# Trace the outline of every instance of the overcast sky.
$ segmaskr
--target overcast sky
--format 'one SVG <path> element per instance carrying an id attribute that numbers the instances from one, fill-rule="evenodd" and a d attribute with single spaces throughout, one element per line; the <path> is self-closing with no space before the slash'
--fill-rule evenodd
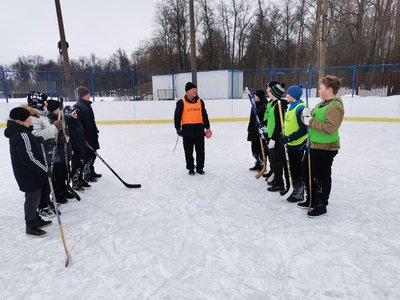
<path id="1" fill-rule="evenodd" d="M 70 47 L 69 52 L 70 58 L 77 58 L 81 56 L 89 56 L 92 52 L 102 59 L 108 57 L 120 47 L 126 50 L 128 54 L 138 46 L 140 41 L 151 37 L 154 26 L 154 18 L 155 6 L 158 0 L 60 0 L 64 22 L 66 37 Z M 56 59 L 58 55 L 57 43 L 59 39 L 59 34 L 54 0 L 0 0 L 1 23 L 0 30 L 0 64 L 9 64 L 16 61 L 19 56 L 40 55 L 47 59 Z"/>

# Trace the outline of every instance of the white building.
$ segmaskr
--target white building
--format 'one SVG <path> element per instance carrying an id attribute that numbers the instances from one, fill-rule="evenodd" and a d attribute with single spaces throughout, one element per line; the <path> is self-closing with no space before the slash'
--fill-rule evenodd
<path id="1" fill-rule="evenodd" d="M 217 71 L 213 71 L 197 72 L 197 84 L 199 96 L 203 99 L 241 99 L 243 96 L 243 71 L 227 70 L 219 70 Z M 189 71 L 188 73 L 179 73 L 167 75 L 153 76 L 152 77 L 153 96 L 154 100 L 170 100 L 183 97 L 185 93 L 185 84 L 189 81 L 191 81 L 192 75 Z"/>

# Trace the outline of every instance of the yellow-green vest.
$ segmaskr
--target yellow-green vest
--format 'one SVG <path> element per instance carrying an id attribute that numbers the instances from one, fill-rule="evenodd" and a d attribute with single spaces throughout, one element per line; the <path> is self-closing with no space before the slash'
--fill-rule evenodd
<path id="1" fill-rule="evenodd" d="M 335 142 L 339 140 L 339 132 L 337 129 L 335 133 L 331 134 L 327 134 L 319 132 L 315 130 L 310 127 L 309 131 L 310 141 L 313 142 L 324 144 Z M 312 114 L 312 118 L 313 118 L 319 121 L 324 122 L 326 121 L 326 112 L 329 106 L 336 102 L 341 104 L 342 105 L 343 105 L 341 101 L 338 99 L 336 99 L 330 103 L 329 104 L 322 107 L 315 107 Z"/>
<path id="2" fill-rule="evenodd" d="M 300 101 L 293 109 L 288 109 L 286 113 L 285 122 L 285 136 L 289 136 L 293 133 L 299 130 L 300 126 L 299 126 L 296 114 L 296 112 L 298 108 L 303 107 L 304 109 L 305 105 L 304 102 Z M 288 143 L 289 146 L 296 146 L 301 144 L 307 139 L 307 135 L 306 134 L 296 140 L 289 142 Z"/>
<path id="3" fill-rule="evenodd" d="M 271 105 L 268 112 L 268 116 L 267 131 L 268 138 L 271 138 L 275 129 L 276 124 L 275 115 L 275 111 L 277 104 L 278 106 L 277 101 L 271 101 Z M 273 106 L 274 102 L 276 104 Z"/>

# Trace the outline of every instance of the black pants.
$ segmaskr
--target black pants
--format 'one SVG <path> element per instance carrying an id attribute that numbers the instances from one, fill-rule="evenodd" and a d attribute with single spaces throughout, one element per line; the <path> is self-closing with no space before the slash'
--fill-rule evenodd
<path id="1" fill-rule="evenodd" d="M 333 161 L 335 156 L 337 155 L 338 151 L 331 151 L 315 149 L 311 149 L 311 167 L 312 183 L 311 181 L 312 189 L 311 193 L 312 195 L 312 205 L 323 205 L 327 206 L 332 184 L 331 177 L 331 173 Z M 308 158 L 307 153 L 303 161 L 303 179 L 306 185 L 306 190 L 307 200 L 309 200 L 310 192 L 309 181 L 308 162 Z"/>
<path id="2" fill-rule="evenodd" d="M 46 183 L 42 188 L 41 190 L 40 201 L 38 208 L 41 209 L 50 206 L 52 206 L 52 203 L 50 197 L 50 188 L 48 183 L 46 181 Z"/>
<path id="3" fill-rule="evenodd" d="M 62 162 L 54 164 L 53 177 L 53 185 L 56 196 L 59 196 L 66 192 L 67 188 L 66 185 L 67 175 L 67 171 L 66 166 L 64 161 L 62 161 Z"/>
<path id="4" fill-rule="evenodd" d="M 25 192 L 25 201 L 24 205 L 25 221 L 27 227 L 31 227 L 36 225 L 39 220 L 39 216 L 37 211 L 41 196 L 41 190 L 40 188 L 36 190 L 31 192 Z"/>
<path id="5" fill-rule="evenodd" d="M 76 155 L 74 154 L 72 157 L 72 168 L 71 175 L 73 184 L 74 183 L 82 181 L 83 177 L 83 172 L 84 160 L 80 157 L 82 156 Z"/>
<path id="6" fill-rule="evenodd" d="M 283 175 L 285 175 L 286 183 L 288 183 L 288 173 L 287 166 L 284 149 L 284 146 L 280 144 L 274 146 L 274 148 L 270 149 L 271 167 L 273 171 L 274 175 L 274 181 L 275 181 L 277 185 L 283 185 Z"/>
<path id="7" fill-rule="evenodd" d="M 263 163 L 262 154 L 261 148 L 260 141 L 259 139 L 255 141 L 251 141 L 251 149 L 253 157 L 256 159 L 256 163 L 260 165 L 264 164 Z"/>
<path id="8" fill-rule="evenodd" d="M 204 166 L 205 156 L 205 143 L 204 136 L 200 136 L 202 137 L 190 138 L 183 137 L 183 144 L 185 153 L 186 165 L 186 169 L 190 170 L 194 170 L 195 167 L 194 164 L 193 150 L 195 149 L 196 153 L 196 170 L 203 170 Z"/>
<path id="9" fill-rule="evenodd" d="M 94 163 L 97 156 L 96 155 L 94 151 L 89 148 L 86 148 L 84 159 L 85 160 L 83 172 L 84 177 L 88 178 L 92 176 L 94 172 Z"/>
<path id="10" fill-rule="evenodd" d="M 303 159 L 305 151 L 303 150 L 298 150 L 291 148 L 288 145 L 288 151 L 290 166 L 292 178 L 294 183 L 301 182 L 302 180 L 302 167 Z"/>

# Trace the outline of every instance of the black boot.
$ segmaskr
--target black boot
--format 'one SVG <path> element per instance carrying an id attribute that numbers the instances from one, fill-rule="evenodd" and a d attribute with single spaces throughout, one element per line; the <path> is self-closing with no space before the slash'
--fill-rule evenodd
<path id="1" fill-rule="evenodd" d="M 249 168 L 249 170 L 254 171 L 259 171 L 262 167 L 262 165 L 258 162 L 256 162 L 254 166 L 255 167 Z"/>
<path id="2" fill-rule="evenodd" d="M 302 182 L 296 182 L 298 183 L 294 184 L 294 190 L 287 200 L 289 202 L 294 203 L 299 202 L 304 200 L 304 186 Z"/>
<path id="3" fill-rule="evenodd" d="M 267 182 L 268 178 L 270 178 L 273 173 L 272 169 L 267 173 L 266 173 L 261 176 L 267 179 L 265 179 Z"/>
<path id="4" fill-rule="evenodd" d="M 276 184 L 271 186 L 267 188 L 267 190 L 273 192 L 284 191 L 285 189 L 283 184 L 276 183 Z"/>
<path id="5" fill-rule="evenodd" d="M 322 216 L 326 214 L 327 212 L 326 206 L 321 204 L 317 205 L 316 205 L 314 209 L 310 210 L 307 214 L 308 217 L 311 218 L 317 218 Z"/>

